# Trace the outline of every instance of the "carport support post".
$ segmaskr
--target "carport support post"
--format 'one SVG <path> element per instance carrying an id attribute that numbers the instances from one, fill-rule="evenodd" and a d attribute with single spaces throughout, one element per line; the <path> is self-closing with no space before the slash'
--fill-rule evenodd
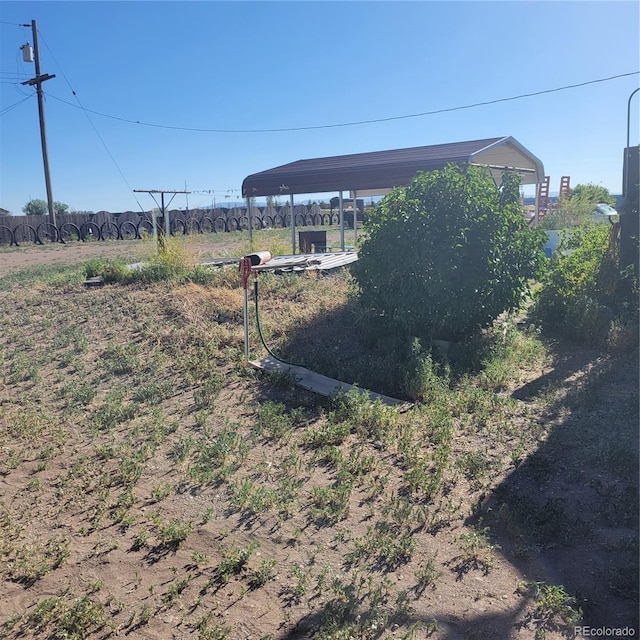
<path id="1" fill-rule="evenodd" d="M 357 191 L 353 191 L 353 200 L 354 222 L 354 250 L 357 246 L 357 211 L 358 213 L 357 204 Z"/>
<path id="2" fill-rule="evenodd" d="M 339 206 L 340 228 L 340 233 L 341 251 L 345 251 L 344 226 L 344 222 L 343 199 L 343 193 L 341 190 L 339 193 Z"/>
<path id="3" fill-rule="evenodd" d="M 246 197 L 247 207 L 248 229 L 249 240 L 250 246 L 250 250 L 253 250 L 252 241 L 252 233 L 251 210 L 251 206 L 250 197 Z"/>
<path id="4" fill-rule="evenodd" d="M 291 232 L 292 250 L 292 254 L 295 255 L 296 253 L 296 231 L 295 226 L 294 203 L 294 198 L 293 194 L 290 194 L 290 199 L 291 221 Z"/>

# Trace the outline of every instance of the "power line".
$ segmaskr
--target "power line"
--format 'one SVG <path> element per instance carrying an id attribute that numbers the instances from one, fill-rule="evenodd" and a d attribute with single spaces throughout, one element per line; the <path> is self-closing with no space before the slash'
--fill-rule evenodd
<path id="1" fill-rule="evenodd" d="M 136 125 L 165 129 L 198 132 L 223 133 L 274 133 L 313 130 L 356 126 L 394 121 L 421 117 L 469 109 L 553 93 L 577 88 L 639 74 L 640 71 L 636 71 L 617 75 L 535 92 L 521 94 L 514 96 L 459 106 L 397 116 L 341 123 L 298 127 L 291 127 L 267 129 L 233 129 L 199 128 L 165 125 L 151 123 L 119 117 L 83 108 L 83 110 L 100 116 Z M 70 106 L 76 107 L 76 105 L 50 94 L 46 94 L 50 97 Z"/>
<path id="2" fill-rule="evenodd" d="M 78 104 L 79 108 L 84 112 L 84 114 L 114 165 L 122 179 L 131 193 L 134 194 L 134 191 L 128 182 L 122 171 L 90 117 L 87 109 L 85 109 L 56 58 L 48 44 L 40 31 L 40 36 L 44 43 L 48 51 L 61 73 L 70 90 Z M 138 205 L 141 211 L 144 211 L 143 207 L 135 195 L 132 196 Z"/>
<path id="3" fill-rule="evenodd" d="M 2 116 L 6 114 L 26 101 L 33 97 L 35 97 L 35 93 L 27 96 L 21 100 L 16 103 L 5 108 L 0 111 L 0 116 Z"/>

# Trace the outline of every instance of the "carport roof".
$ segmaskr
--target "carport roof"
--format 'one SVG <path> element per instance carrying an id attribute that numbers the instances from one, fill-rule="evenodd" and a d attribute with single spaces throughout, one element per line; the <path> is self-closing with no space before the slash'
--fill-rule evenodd
<path id="1" fill-rule="evenodd" d="M 523 184 L 535 184 L 544 180 L 544 170 L 542 162 L 511 136 L 418 147 L 300 160 L 250 175 L 243 180 L 242 191 L 243 197 L 253 197 L 275 195 L 324 193 L 328 192 L 349 191 L 357 195 L 366 195 L 385 192 L 394 187 L 408 184 L 418 172 L 440 169 L 451 163 L 463 166 L 473 164 L 488 166 L 499 184 L 503 169 L 508 167 L 517 170 Z"/>

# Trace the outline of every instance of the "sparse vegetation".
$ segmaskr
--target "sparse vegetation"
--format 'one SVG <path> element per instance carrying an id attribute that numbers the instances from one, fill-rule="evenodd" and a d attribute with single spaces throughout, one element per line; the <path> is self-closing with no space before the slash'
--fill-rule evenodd
<path id="1" fill-rule="evenodd" d="M 264 375 L 243 363 L 242 301 L 235 268 L 211 270 L 197 282 L 188 275 L 156 281 L 121 278 L 102 288 L 84 288 L 85 269 L 74 267 L 1 278 L 0 397 L 0 637 L 10 640 L 31 637 L 96 639 L 113 635 L 167 637 L 179 630 L 185 638 L 224 639 L 306 637 L 318 640 L 469 637 L 561 640 L 581 614 L 586 624 L 594 614 L 637 623 L 638 421 L 637 359 L 630 351 L 576 350 L 508 317 L 483 332 L 473 352 L 441 354 L 418 340 L 407 351 L 395 352 L 396 342 L 383 339 L 353 297 L 353 282 L 347 270 L 323 275 L 270 275 L 261 280 L 261 320 L 273 350 L 323 373 L 359 385 L 355 390 L 324 399 L 294 386 L 290 377 Z M 364 388 L 415 401 L 405 413 L 369 399 Z M 543 571 L 551 557 L 564 586 Z M 252 356 L 259 344 L 251 326 Z"/>
<path id="2" fill-rule="evenodd" d="M 554 585 L 541 582 L 529 582 L 523 584 L 520 588 L 523 592 L 533 597 L 535 604 L 535 610 L 531 613 L 526 621 L 526 625 L 535 628 L 536 638 L 546 638 L 548 632 L 559 631 L 571 634 L 582 618 L 582 609 L 578 606 L 576 598 L 569 595 L 562 585 Z"/>

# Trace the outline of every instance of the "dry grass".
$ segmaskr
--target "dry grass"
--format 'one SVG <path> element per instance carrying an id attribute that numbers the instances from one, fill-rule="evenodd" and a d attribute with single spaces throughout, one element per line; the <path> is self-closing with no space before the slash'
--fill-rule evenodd
<path id="1" fill-rule="evenodd" d="M 0 351 L 0 473 L 1 637 L 104 638 L 114 636 L 169 638 L 476 638 L 564 638 L 583 609 L 586 622 L 614 626 L 637 625 L 637 449 L 637 362 L 548 344 L 513 327 L 480 373 L 439 379 L 434 362 L 422 366 L 425 402 L 404 415 L 354 396 L 326 400 L 296 389 L 286 376 L 261 376 L 243 363 L 242 295 L 236 270 L 216 272 L 204 285 L 184 281 L 83 288 L 78 270 L 58 271 L 55 281 L 14 277 L 2 296 Z M 401 388 L 385 369 L 397 370 L 381 339 L 371 340 L 367 323 L 352 302 L 347 273 L 328 276 L 261 276 L 261 317 L 268 344 L 279 353 L 384 392 Z M 252 327 L 252 348 L 259 352 L 256 330 Z"/>

